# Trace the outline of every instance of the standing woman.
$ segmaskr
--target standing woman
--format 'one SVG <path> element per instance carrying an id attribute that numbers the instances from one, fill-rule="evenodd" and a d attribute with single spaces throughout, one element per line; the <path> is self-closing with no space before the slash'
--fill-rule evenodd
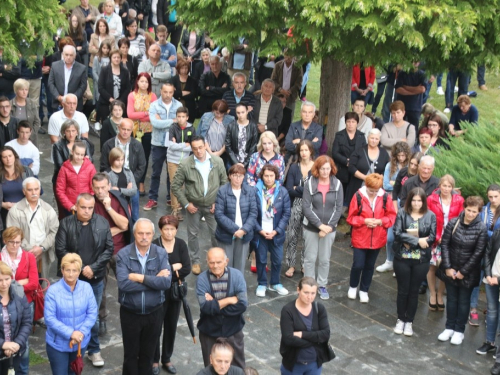
<path id="1" fill-rule="evenodd" d="M 82 268 L 82 261 L 79 255 L 75 253 L 68 253 L 61 260 L 62 279 L 50 286 L 45 296 L 44 317 L 47 328 L 46 335 L 46 350 L 53 375 L 64 375 L 75 374 L 70 368 L 70 364 L 77 356 L 78 343 L 81 345 L 81 353 L 85 352 L 90 340 L 90 332 L 96 321 L 98 309 L 92 288 L 89 283 L 78 279 Z M 68 346 L 71 342 L 72 347 Z"/>
<path id="2" fill-rule="evenodd" d="M 314 148 L 312 143 L 308 140 L 301 140 L 297 145 L 298 162 L 292 164 L 289 169 L 286 181 L 286 187 L 290 197 L 292 206 L 291 215 L 287 232 L 286 261 L 288 268 L 285 274 L 286 277 L 293 277 L 295 270 L 297 247 L 299 238 L 303 239 L 302 224 L 304 217 L 302 209 L 302 199 L 304 187 L 307 180 L 311 175 L 311 170 L 314 163 Z M 302 270 L 303 274 L 304 251 L 301 251 L 300 257 Z"/>
<path id="3" fill-rule="evenodd" d="M 83 64 L 87 66 L 89 62 L 88 59 L 88 43 L 87 34 L 83 27 L 84 21 L 76 15 L 74 13 L 70 18 L 69 26 L 68 31 L 68 36 L 71 37 L 75 45 L 77 53 L 83 61 Z"/>
<path id="4" fill-rule="evenodd" d="M 374 173 L 368 176 L 365 180 L 365 186 L 361 187 L 355 194 L 350 204 L 347 222 L 352 226 L 351 239 L 353 251 L 353 263 L 350 274 L 350 287 L 348 293 L 348 298 L 352 299 L 356 299 L 357 289 L 359 284 L 359 297 L 361 303 L 369 303 L 368 291 L 372 280 L 375 263 L 381 248 L 386 245 L 388 229 L 392 227 L 395 221 L 396 213 L 392 200 L 389 195 L 382 189 L 383 181 L 382 175 Z"/>
<path id="5" fill-rule="evenodd" d="M 125 36 L 118 41 L 118 47 L 120 52 L 121 58 L 121 63 L 123 67 L 127 68 L 130 78 L 130 83 L 136 82 L 138 70 L 139 63 L 137 58 L 129 54 L 130 42 Z"/>
<path id="6" fill-rule="evenodd" d="M 247 184 L 254 186 L 257 184 L 262 167 L 267 164 L 275 165 L 279 171 L 279 180 L 280 184 L 283 184 L 285 168 L 284 158 L 279 152 L 279 143 L 274 133 L 270 131 L 265 131 L 260 136 L 259 142 L 257 144 L 257 152 L 251 155 L 249 162 L 245 179 Z"/>
<path id="7" fill-rule="evenodd" d="M 395 241 L 394 252 L 394 269 L 396 276 L 398 289 L 397 300 L 397 311 L 398 319 L 393 333 L 409 336 L 413 335 L 412 325 L 418 305 L 418 291 L 421 284 L 425 279 L 429 269 L 429 264 L 431 257 L 431 247 L 436 237 L 436 218 L 433 212 L 428 210 L 426 192 L 418 186 L 410 191 L 404 207 L 398 211 L 394 228 Z"/>
<path id="8" fill-rule="evenodd" d="M 208 112 L 203 114 L 198 125 L 197 134 L 205 138 L 205 144 L 207 151 L 212 155 L 222 157 L 225 151 L 225 139 L 228 125 L 234 120 L 234 117 L 228 114 L 229 108 L 225 100 L 216 100 L 212 105 L 212 112 Z"/>
<path id="9" fill-rule="evenodd" d="M 96 28 L 98 19 L 104 19 L 107 23 L 109 27 L 109 34 L 117 40 L 121 37 L 123 29 L 122 21 L 121 17 L 114 12 L 114 6 L 115 8 L 114 0 L 105 0 L 103 7 L 103 13 L 96 17 Z"/>
<path id="10" fill-rule="evenodd" d="M 257 144 L 259 140 L 259 135 L 255 121 L 247 119 L 249 111 L 246 104 L 240 103 L 236 105 L 236 111 L 237 119 L 229 124 L 227 129 L 225 142 L 227 159 L 227 166 L 239 164 L 245 168 L 249 165 L 250 157 L 257 151 Z"/>
<path id="11" fill-rule="evenodd" d="M 30 139 L 37 148 L 38 146 L 38 131 L 41 125 L 39 114 L 39 105 L 32 99 L 28 97 L 30 82 L 21 78 L 15 81 L 13 86 L 16 96 L 11 101 L 11 116 L 16 118 L 20 121 L 27 120 L 32 130 Z"/>
<path id="12" fill-rule="evenodd" d="M 337 169 L 333 160 L 325 154 L 316 159 L 311 170 L 311 176 L 304 187 L 303 198 L 303 206 L 304 222 L 303 234 L 305 242 L 304 265 L 304 274 L 317 280 L 319 286 L 318 291 L 321 299 L 329 299 L 329 294 L 326 288 L 330 266 L 331 248 L 335 238 L 337 224 L 342 214 L 343 200 L 343 191 L 341 182 L 335 177 Z M 318 258 L 318 270 L 316 279 L 315 265 Z"/>
<path id="13" fill-rule="evenodd" d="M 178 59 L 176 67 L 177 74 L 172 78 L 172 82 L 175 88 L 174 98 L 181 102 L 183 106 L 188 109 L 190 116 L 189 121 L 193 124 L 196 117 L 197 111 L 197 105 L 196 101 L 198 94 L 198 89 L 196 81 L 189 74 L 189 62 L 184 59 Z"/>
<path id="14" fill-rule="evenodd" d="M 128 199 L 130 199 L 135 196 L 137 192 L 137 188 L 134 176 L 130 169 L 124 167 L 124 161 L 125 153 L 120 147 L 114 147 L 109 154 L 109 162 L 110 168 L 106 172 L 108 173 L 112 190 L 118 190 L 122 195 Z"/>
<path id="15" fill-rule="evenodd" d="M 120 125 L 126 110 L 125 103 L 119 100 L 114 100 L 110 105 L 110 116 L 103 121 L 102 128 L 100 132 L 100 143 L 101 151 L 104 144 L 110 139 L 115 137 L 118 133 L 117 127 Z"/>
<path id="16" fill-rule="evenodd" d="M 129 5 L 127 1 L 125 0 L 114 0 L 115 5 L 114 6 L 114 12 L 120 16 L 122 20 L 122 24 L 123 28 L 125 28 L 125 24 L 128 19 L 129 11 Z"/>
<path id="17" fill-rule="evenodd" d="M 215 236 L 219 243 L 219 246 L 224 249 L 229 260 L 228 266 L 235 268 L 244 273 L 245 263 L 248 257 L 250 242 L 254 235 L 253 227 L 255 227 L 257 216 L 257 207 L 255 197 L 255 189 L 247 184 L 242 184 L 246 173 L 245 168 L 238 164 L 234 164 L 229 170 L 229 182 L 220 188 L 217 194 L 214 214 L 217 225 Z"/>
<path id="18" fill-rule="evenodd" d="M 96 23 L 95 28 L 95 32 L 91 36 L 89 46 L 90 59 L 89 64 L 91 68 L 93 67 L 94 59 L 99 50 L 100 46 L 104 41 L 108 41 L 109 45 L 114 45 L 114 39 L 109 33 L 109 27 L 105 19 L 100 18 Z"/>
<path id="19" fill-rule="evenodd" d="M 454 190 L 455 186 L 455 179 L 449 174 L 443 176 L 440 180 L 438 187 L 427 199 L 428 208 L 436 215 L 436 239 L 432 247 L 432 256 L 429 271 L 427 275 L 427 279 L 430 297 L 429 302 L 429 309 L 432 311 L 443 311 L 445 307 L 443 300 L 443 293 L 445 289 L 445 283 L 441 281 L 436 289 L 436 272 L 441 262 L 441 242 L 443 233 L 449 221 L 458 216 L 463 210 L 464 199 L 458 191 Z"/>
<path id="20" fill-rule="evenodd" d="M 103 41 L 100 45 L 97 53 L 93 59 L 92 74 L 93 78 L 94 100 L 97 104 L 99 100 L 99 78 L 102 68 L 109 65 L 110 61 L 111 43 L 109 39 Z"/>
<path id="21" fill-rule="evenodd" d="M 110 64 L 102 68 L 100 73 L 98 85 L 99 87 L 99 100 L 97 110 L 97 120 L 103 121 L 109 116 L 110 110 L 110 106 L 115 100 L 119 100 L 125 103 L 130 92 L 131 88 L 130 78 L 127 69 L 122 66 L 121 62 L 121 58 L 119 50 L 115 49 L 110 52 Z"/>
<path id="22" fill-rule="evenodd" d="M 311 277 L 303 277 L 298 284 L 297 290 L 298 294 L 297 299 L 288 303 L 282 308 L 280 322 L 281 333 L 280 352 L 282 357 L 281 374 L 286 375 L 320 375 L 322 371 L 322 364 L 328 360 L 328 356 L 327 347 L 330 336 L 330 330 L 326 308 L 320 303 L 315 302 L 318 286 L 317 282 Z"/>
<path id="23" fill-rule="evenodd" d="M 127 37 L 130 42 L 129 54 L 137 58 L 139 63 L 141 62 L 145 55 L 146 51 L 146 44 L 145 37 L 137 32 L 138 30 L 137 21 L 134 19 L 128 19 L 125 24 L 125 37 Z"/>
<path id="24" fill-rule="evenodd" d="M 169 262 L 172 268 L 172 285 L 178 281 L 185 282 L 185 277 L 189 275 L 191 271 L 191 265 L 188 248 L 184 240 L 180 238 L 176 237 L 179 221 L 175 216 L 169 215 L 161 217 L 158 223 L 160 230 L 160 237 L 153 241 L 154 244 L 166 250 Z M 161 361 L 162 365 L 169 373 L 176 374 L 176 369 L 171 361 L 172 354 L 173 354 L 176 332 L 182 301 L 177 301 L 172 299 L 171 290 L 167 290 L 165 294 L 163 328 L 164 326 L 161 355 Z M 160 350 L 160 337 L 158 341 L 153 361 L 153 374 L 159 374 Z"/>
<path id="25" fill-rule="evenodd" d="M 128 100 L 127 113 L 128 117 L 134 121 L 133 134 L 135 138 L 141 142 L 144 149 L 146 164 L 144 174 L 140 180 L 139 187 L 139 192 L 142 197 L 146 194 L 144 186 L 145 177 L 148 169 L 149 159 L 151 151 L 151 141 L 152 127 L 149 116 L 149 110 L 151 103 L 157 100 L 156 96 L 152 91 L 151 78 L 149 74 L 145 72 L 138 75 L 133 92 L 128 95 Z"/>
<path id="26" fill-rule="evenodd" d="M 451 340 L 451 344 L 458 345 L 462 343 L 469 312 L 472 289 L 480 284 L 481 263 L 488 240 L 488 234 L 486 226 L 481 220 L 479 214 L 484 204 L 483 198 L 476 196 L 470 196 L 465 200 L 464 211 L 457 218 L 450 220 L 443 234 L 441 243 L 442 259 L 437 276 L 446 283 L 447 300 L 446 313 L 446 329 L 439 335 L 438 340 L 443 341 Z"/>
<path id="27" fill-rule="evenodd" d="M 390 160 L 388 153 L 383 147 L 380 147 L 380 142 L 381 132 L 376 128 L 374 128 L 368 132 L 368 145 L 359 149 L 355 150 L 350 159 L 348 169 L 351 176 L 347 190 L 347 196 L 344 201 L 350 202 L 355 193 L 364 183 L 365 178 L 370 174 L 373 173 L 383 174 L 386 166 Z"/>
<path id="28" fill-rule="evenodd" d="M 257 263 L 257 276 L 258 286 L 256 292 L 257 297 L 265 297 L 266 289 L 276 292 L 281 295 L 287 295 L 288 291 L 280 282 L 280 275 L 283 253 L 283 245 L 286 233 L 286 228 L 291 214 L 289 194 L 286 190 L 279 182 L 279 172 L 277 167 L 270 164 L 265 164 L 260 173 L 260 179 L 256 186 L 257 190 L 256 196 L 257 202 L 257 222 L 255 226 L 256 235 L 254 239 L 258 242 L 256 253 Z M 271 252 L 271 279 L 269 287 L 267 284 L 267 277 L 266 273 L 267 257 L 268 252 Z"/>

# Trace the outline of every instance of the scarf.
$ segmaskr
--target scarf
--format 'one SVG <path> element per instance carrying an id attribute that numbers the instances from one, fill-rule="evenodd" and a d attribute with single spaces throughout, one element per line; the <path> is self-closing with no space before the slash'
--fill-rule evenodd
<path id="1" fill-rule="evenodd" d="M 265 209 L 265 214 L 267 218 L 273 218 L 275 213 L 277 212 L 277 211 L 274 205 L 274 194 L 276 187 L 276 182 L 271 188 L 267 189 L 264 183 L 263 186 L 263 193 L 266 204 Z"/>
<path id="2" fill-rule="evenodd" d="M 5 246 L 4 246 L 1 251 L 1 255 L 2 261 L 3 261 L 12 269 L 13 273 L 13 279 L 15 279 L 16 272 L 22 258 L 22 253 L 23 255 L 22 249 L 23 248 L 19 247 L 17 252 L 16 259 L 12 260 Z"/>

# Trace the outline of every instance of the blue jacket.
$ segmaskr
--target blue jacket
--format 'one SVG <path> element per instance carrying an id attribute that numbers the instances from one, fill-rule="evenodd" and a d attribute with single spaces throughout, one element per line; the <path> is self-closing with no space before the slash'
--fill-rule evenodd
<path id="1" fill-rule="evenodd" d="M 140 263 L 137 257 L 135 242 L 120 250 L 117 255 L 117 261 L 116 268 L 119 293 L 119 303 L 126 309 L 136 314 L 145 315 L 150 313 L 161 307 L 165 299 L 165 291 L 170 288 L 171 282 L 171 274 L 168 277 L 156 276 L 161 270 L 167 269 L 171 272 L 171 267 L 168 260 L 168 256 L 166 251 L 156 245 L 151 244 L 144 273 Z M 143 283 L 134 282 L 128 279 L 130 273 L 145 274 Z"/>
<path id="2" fill-rule="evenodd" d="M 491 228 L 491 224 L 488 219 L 488 212 L 490 208 L 491 203 L 489 201 L 483 208 L 480 214 L 481 221 L 486 225 L 488 232 L 488 238 L 491 238 L 493 234 L 496 230 L 500 228 L 500 218 L 496 221 L 493 227 L 493 229 Z"/>
<path id="3" fill-rule="evenodd" d="M 294 139 L 309 140 L 313 143 L 313 146 L 315 151 L 315 155 L 319 155 L 319 149 L 320 149 L 323 137 L 323 128 L 319 123 L 312 122 L 309 127 L 306 131 L 304 137 L 302 137 L 302 121 L 300 120 L 291 124 L 288 132 L 285 139 L 285 145 L 287 152 L 286 157 L 286 161 L 292 155 L 296 154 L 296 144 L 292 144 Z M 312 142 L 314 138 L 317 138 L 317 141 Z"/>
<path id="4" fill-rule="evenodd" d="M 276 187 L 274 195 L 274 205 L 277 211 L 274 215 L 273 222 L 273 227 L 277 234 L 273 239 L 275 246 L 282 246 L 285 240 L 286 234 L 286 228 L 291 215 L 291 210 L 289 194 L 285 188 L 280 185 L 278 181 L 276 181 Z M 263 194 L 262 196 L 263 185 L 263 181 L 259 180 L 256 186 L 257 190 L 256 196 L 257 208 L 257 221 L 255 227 L 255 237 L 257 240 L 261 237 L 259 232 L 262 230 L 262 217 L 263 213 L 262 204 Z"/>
<path id="5" fill-rule="evenodd" d="M 30 334 L 32 326 L 31 310 L 26 298 L 22 286 L 16 285 L 18 286 L 11 285 L 9 292 L 10 296 L 10 300 L 7 307 L 11 323 L 11 337 L 13 341 L 20 345 L 19 355 L 21 355 L 25 352 L 26 344 Z M 5 341 L 5 335 L 3 323 L 3 314 L 1 309 L 0 311 L 0 348 L 2 347 Z M 13 288 L 18 288 L 16 292 Z M 0 350 L 3 356 L 4 352 Z"/>
<path id="6" fill-rule="evenodd" d="M 169 128 L 173 124 L 176 117 L 178 108 L 182 107 L 182 103 L 173 98 L 172 99 L 172 105 L 169 111 L 167 113 L 167 109 L 161 98 L 161 97 L 152 103 L 151 103 L 149 111 L 150 119 L 153 128 L 152 132 L 152 136 L 151 145 L 165 147 L 165 142 L 168 137 Z M 161 120 L 156 119 L 156 113 L 160 116 Z"/>
<path id="7" fill-rule="evenodd" d="M 77 346 L 69 347 L 71 336 L 75 330 L 83 333 L 84 338 L 81 344 L 82 348 L 87 346 L 90 340 L 90 332 L 95 323 L 97 318 L 98 308 L 92 288 L 90 284 L 82 280 L 78 280 L 73 291 L 71 291 L 70 286 L 62 279 L 50 286 L 45 296 L 44 311 L 45 322 L 47 326 L 46 341 L 51 347 L 61 352 L 72 352 L 77 351 Z"/>
<path id="8" fill-rule="evenodd" d="M 217 228 L 215 234 L 218 241 L 229 244 L 233 242 L 233 234 L 240 229 L 235 223 L 236 205 L 237 201 L 231 187 L 230 182 L 221 187 L 218 192 L 215 204 L 215 211 L 214 215 L 217 223 Z M 243 183 L 241 189 L 240 202 L 240 208 L 243 225 L 241 228 L 247 233 L 242 239 L 245 244 L 253 239 L 253 231 L 256 223 L 257 213 L 257 209 L 255 197 L 255 188 Z"/>
<path id="9" fill-rule="evenodd" d="M 196 291 L 200 307 L 200 317 L 197 326 L 198 330 L 206 335 L 213 337 L 228 337 L 237 333 L 243 329 L 245 322 L 243 315 L 247 308 L 248 304 L 246 283 L 243 274 L 238 270 L 227 266 L 228 274 L 227 297 L 231 297 L 236 296 L 238 299 L 238 303 L 229 305 L 222 309 L 220 309 L 218 301 L 215 297 L 209 278 L 209 272 L 208 270 L 201 273 L 196 280 Z M 214 299 L 210 301 L 206 301 L 205 293 L 209 293 Z"/>
<path id="10" fill-rule="evenodd" d="M 214 120 L 214 116 L 213 112 L 208 112 L 204 114 L 203 114 L 198 125 L 198 127 L 197 134 L 206 138 L 207 133 L 213 120 Z M 227 129 L 228 125 L 236 119 L 233 116 L 229 115 L 224 115 L 222 122 L 226 129 Z"/>

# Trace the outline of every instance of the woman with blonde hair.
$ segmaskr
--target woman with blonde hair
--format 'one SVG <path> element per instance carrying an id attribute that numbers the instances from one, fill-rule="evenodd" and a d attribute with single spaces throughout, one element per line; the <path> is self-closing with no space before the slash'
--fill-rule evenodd
<path id="1" fill-rule="evenodd" d="M 38 131 L 41 125 L 41 122 L 39 116 L 39 104 L 27 96 L 29 95 L 30 84 L 27 80 L 20 78 L 15 81 L 13 87 L 16 96 L 11 101 L 11 116 L 14 117 L 20 121 L 25 120 L 30 124 L 32 130 L 30 139 L 37 148 L 38 146 Z"/>
<path id="2" fill-rule="evenodd" d="M 279 154 L 279 143 L 274 133 L 270 131 L 266 131 L 261 134 L 257 147 L 257 152 L 253 153 L 250 158 L 245 179 L 248 184 L 252 186 L 256 185 L 259 179 L 259 175 L 261 170 L 264 165 L 269 164 L 275 165 L 279 171 L 279 181 L 281 185 L 283 183 L 285 168 L 284 158 Z"/>

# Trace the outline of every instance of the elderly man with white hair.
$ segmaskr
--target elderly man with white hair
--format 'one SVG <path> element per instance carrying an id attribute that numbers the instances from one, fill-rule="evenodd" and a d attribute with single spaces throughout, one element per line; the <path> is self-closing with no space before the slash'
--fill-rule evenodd
<path id="1" fill-rule="evenodd" d="M 88 74 L 86 66 L 75 61 L 76 55 L 76 50 L 74 46 L 67 45 L 63 48 L 62 55 L 62 60 L 52 63 L 48 81 L 48 88 L 53 97 L 52 108 L 57 111 L 62 105 L 64 96 L 68 94 L 75 94 L 78 99 L 77 110 L 82 111 L 83 107 L 83 95 L 87 87 L 87 76 Z"/>
<path id="2" fill-rule="evenodd" d="M 62 100 L 62 109 L 56 112 L 49 118 L 48 131 L 50 138 L 52 144 L 56 143 L 62 135 L 60 134 L 63 123 L 69 119 L 76 121 L 79 127 L 80 133 L 78 136 L 88 138 L 89 126 L 87 118 L 83 113 L 77 110 L 77 97 L 73 94 L 66 94 Z"/>
<path id="3" fill-rule="evenodd" d="M 21 246 L 24 250 L 30 252 L 36 257 L 38 264 L 38 268 L 42 278 L 48 278 L 51 265 L 55 259 L 55 237 L 59 227 L 59 223 L 57 215 L 52 206 L 44 201 L 40 198 L 41 184 L 39 180 L 33 177 L 28 177 L 23 182 L 23 192 L 26 197 L 14 205 L 9 211 L 7 218 L 7 227 L 15 226 L 22 229 L 24 236 Z"/>
<path id="4" fill-rule="evenodd" d="M 434 170 L 435 162 L 435 158 L 429 155 L 424 155 L 420 160 L 417 173 L 415 176 L 409 178 L 405 183 L 402 188 L 400 200 L 400 207 L 404 207 L 405 202 L 409 192 L 416 187 L 421 187 L 425 192 L 427 196 L 431 195 L 434 190 L 438 187 L 439 183 L 439 178 L 432 175 Z"/>

